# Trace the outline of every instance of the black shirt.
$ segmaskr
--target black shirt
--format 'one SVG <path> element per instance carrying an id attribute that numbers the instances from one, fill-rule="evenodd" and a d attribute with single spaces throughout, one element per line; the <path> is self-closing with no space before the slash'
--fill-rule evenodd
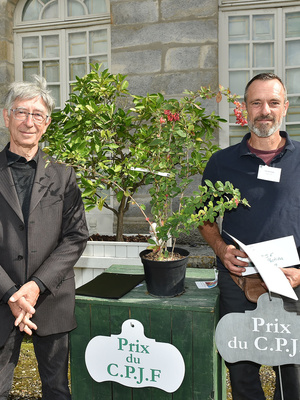
<path id="1" fill-rule="evenodd" d="M 24 218 L 25 224 L 27 226 L 29 211 L 31 194 L 35 176 L 36 170 L 37 165 L 38 155 L 29 161 L 26 160 L 26 158 L 11 152 L 7 146 L 6 153 L 7 157 L 8 165 L 11 169 L 13 178 Z"/>

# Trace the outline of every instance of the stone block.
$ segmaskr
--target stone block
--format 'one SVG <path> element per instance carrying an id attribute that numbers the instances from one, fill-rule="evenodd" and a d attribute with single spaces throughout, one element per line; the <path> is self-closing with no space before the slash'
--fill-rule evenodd
<path id="1" fill-rule="evenodd" d="M 8 16 L 6 11 L 2 12 L 0 12 L 0 38 L 2 39 L 4 38 L 9 40 L 13 40 L 13 18 L 9 16 Z M 0 7 L 0 9 L 4 8 L 5 7 Z"/>
<path id="2" fill-rule="evenodd" d="M 216 67 L 215 69 L 201 70 L 189 72 L 175 73 L 169 73 L 150 75 L 133 75 L 127 77 L 131 93 L 138 95 L 144 95 L 148 93 L 155 93 L 159 92 L 165 95 L 169 95 L 175 98 L 181 97 L 184 91 L 187 90 L 197 91 L 200 86 L 211 86 L 212 90 L 217 90 L 218 86 L 218 72 Z"/>
<path id="3" fill-rule="evenodd" d="M 15 8 L 18 1 L 19 0 L 8 0 L 10 1 L 4 0 L 5 1 L 1 1 L 0 11 L 2 16 L 2 11 L 4 16 L 5 15 L 8 19 L 13 20 Z"/>
<path id="4" fill-rule="evenodd" d="M 164 69 L 166 72 L 175 71 L 183 71 L 199 69 L 217 68 L 218 63 L 217 56 L 218 49 L 216 44 L 206 44 L 198 46 L 190 46 L 171 48 L 167 50 L 165 60 L 165 65 Z"/>
<path id="5" fill-rule="evenodd" d="M 190 18 L 194 18 L 213 17 L 217 18 L 218 12 L 218 5 L 216 1 L 208 0 L 162 0 L 161 5 L 161 14 L 163 20 L 174 20 Z"/>
<path id="6" fill-rule="evenodd" d="M 9 138 L 6 128 L 2 128 L 2 125 L 0 128 L 0 152 L 5 147 L 9 140 Z"/>
<path id="7" fill-rule="evenodd" d="M 147 73 L 153 73 L 161 71 L 162 63 L 162 54 L 161 50 L 142 50 L 138 51 L 130 51 L 114 52 L 112 55 L 112 65 L 111 72 L 114 73 L 130 74 Z"/>
<path id="8" fill-rule="evenodd" d="M 217 44 L 208 44 L 204 45 L 201 45 L 200 50 L 200 68 L 206 69 L 209 68 L 214 68 L 218 67 L 218 48 Z"/>
<path id="9" fill-rule="evenodd" d="M 186 44 L 217 43 L 217 20 L 205 20 L 203 21 L 197 20 L 195 21 L 181 21 L 177 23 L 166 23 L 145 25 L 136 27 L 112 26 L 111 36 L 112 40 L 112 52 L 117 49 L 128 49 L 132 47 L 143 46 L 148 46 L 150 45 L 157 48 L 163 45 L 168 45 L 171 43 Z"/>
<path id="10" fill-rule="evenodd" d="M 0 63 L 0 84 L 2 87 L 2 83 L 6 91 L 7 88 L 6 84 L 7 85 L 13 81 L 14 77 L 14 66 L 11 64 L 7 63 L 4 61 Z M 1 93 L 5 94 L 6 93 L 1 91 Z"/>
<path id="11" fill-rule="evenodd" d="M 6 60 L 12 62 L 13 60 L 13 53 L 12 49 L 13 47 L 11 43 L 6 40 L 0 40 L 0 60 Z"/>
<path id="12" fill-rule="evenodd" d="M 167 50 L 166 55 L 165 62 L 165 66 L 164 70 L 167 72 L 172 71 L 180 71 L 191 70 L 196 69 L 200 67 L 200 46 L 194 47 L 189 47 L 181 47 L 171 48 Z"/>
<path id="13" fill-rule="evenodd" d="M 111 7 L 113 19 L 113 25 L 118 25 L 147 24 L 157 22 L 159 17 L 157 1 L 149 0 L 143 1 L 116 2 L 112 3 Z"/>

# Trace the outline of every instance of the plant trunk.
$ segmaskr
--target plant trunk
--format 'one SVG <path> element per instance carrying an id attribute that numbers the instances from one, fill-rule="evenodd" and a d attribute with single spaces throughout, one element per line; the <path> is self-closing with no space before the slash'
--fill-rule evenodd
<path id="1" fill-rule="evenodd" d="M 125 213 L 123 205 L 123 198 L 122 200 L 117 214 L 117 218 L 116 235 L 116 241 L 124 242 L 123 241 L 124 223 L 124 215 Z"/>
<path id="2" fill-rule="evenodd" d="M 122 242 L 123 240 L 123 220 L 124 214 L 120 215 L 120 213 L 117 219 L 116 236 L 116 241 L 118 241 Z"/>

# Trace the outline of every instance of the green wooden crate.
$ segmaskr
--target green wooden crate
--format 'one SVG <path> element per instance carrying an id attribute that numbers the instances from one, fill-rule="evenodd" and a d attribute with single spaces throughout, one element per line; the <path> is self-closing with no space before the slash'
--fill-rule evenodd
<path id="1" fill-rule="evenodd" d="M 218 319 L 218 302 L 219 292 L 218 288 L 206 290 L 197 288 L 194 281 L 213 278 L 213 270 L 189 269 L 187 273 L 185 293 L 181 296 L 169 299 L 155 298 L 146 293 L 146 285 L 136 288 L 120 299 L 116 300 L 80 296 L 76 296 L 76 313 L 78 328 L 71 333 L 70 341 L 71 349 L 71 366 L 72 400 L 78 400 L 209 400 L 213 399 L 217 400 L 226 399 L 225 369 L 216 349 L 214 338 L 215 329 Z M 107 336 L 119 334 L 124 321 L 133 318 L 143 323 L 145 336 L 154 339 L 158 342 L 172 343 L 181 353 L 185 362 L 185 377 L 179 389 L 172 394 L 156 388 L 130 388 L 114 382 L 107 382 L 97 383 L 89 375 L 85 365 L 84 355 L 87 344 L 95 336 L 100 335 Z M 142 272 L 141 267 L 126 266 L 125 270 L 120 266 L 113 266 L 110 271 L 137 273 Z"/>

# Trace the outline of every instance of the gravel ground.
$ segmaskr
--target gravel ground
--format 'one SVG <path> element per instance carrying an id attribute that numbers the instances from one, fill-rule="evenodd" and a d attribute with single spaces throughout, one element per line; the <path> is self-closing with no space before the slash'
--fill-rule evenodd
<path id="1" fill-rule="evenodd" d="M 41 385 L 37 367 L 37 365 L 32 344 L 29 339 L 28 341 L 23 341 L 21 351 L 19 362 L 15 372 L 13 386 L 8 400 L 39 400 L 42 398 L 41 391 Z M 274 384 L 275 379 L 274 372 L 271 367 L 261 367 L 261 378 L 266 397 L 266 400 L 273 400 Z M 232 400 L 232 398 L 229 377 L 227 375 L 227 400 Z"/>
<path id="2" fill-rule="evenodd" d="M 260 370 L 260 376 L 262 384 L 263 389 L 265 394 L 266 400 L 273 400 L 275 385 L 275 374 L 272 368 L 270 367 L 262 366 Z M 232 400 L 231 389 L 230 385 L 229 374 L 227 374 L 227 400 Z"/>
<path id="3" fill-rule="evenodd" d="M 41 391 L 41 385 L 36 361 L 32 344 L 30 341 L 23 341 L 20 356 L 19 362 L 15 370 L 13 386 L 8 400 L 37 400 L 42 398 Z"/>

